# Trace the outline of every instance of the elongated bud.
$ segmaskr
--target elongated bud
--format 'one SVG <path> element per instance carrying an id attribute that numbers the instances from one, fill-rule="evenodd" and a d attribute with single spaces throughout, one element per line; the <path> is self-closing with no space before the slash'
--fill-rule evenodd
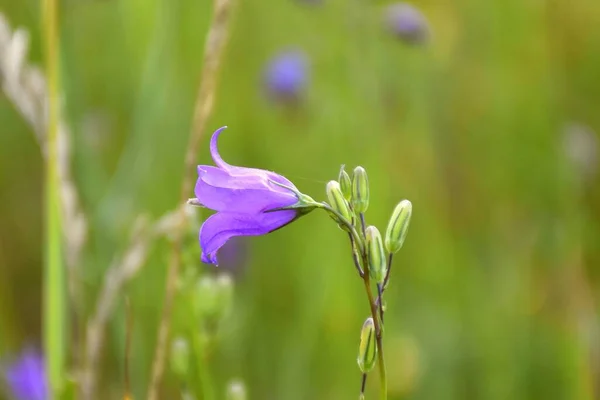
<path id="1" fill-rule="evenodd" d="M 178 338 L 173 340 L 171 345 L 170 362 L 171 368 L 176 375 L 183 377 L 187 375 L 189 368 L 189 348 L 188 344 L 186 340 L 182 338 Z"/>
<path id="2" fill-rule="evenodd" d="M 357 213 L 363 213 L 367 210 L 369 203 L 369 188 L 368 179 L 366 171 L 363 167 L 358 166 L 354 170 L 352 181 L 352 198 L 351 200 L 353 208 Z"/>
<path id="3" fill-rule="evenodd" d="M 336 181 L 331 180 L 333 181 L 329 181 L 326 187 L 326 191 L 328 200 L 331 204 L 331 207 L 341 215 L 345 219 L 352 224 L 352 219 L 353 215 L 351 211 L 348 203 L 344 197 L 341 190 L 340 184 Z"/>
<path id="4" fill-rule="evenodd" d="M 357 361 L 361 372 L 366 373 L 372 370 L 376 362 L 377 350 L 374 320 L 369 316 L 364 323 L 361 330 L 359 348 Z"/>
<path id="5" fill-rule="evenodd" d="M 381 235 L 378 229 L 374 226 L 367 227 L 365 232 L 366 234 L 367 250 L 369 265 L 369 271 L 371 278 L 379 283 L 383 282 L 386 273 L 387 263 Z"/>
<path id="6" fill-rule="evenodd" d="M 385 236 L 385 246 L 388 252 L 393 254 L 400 250 L 404 242 L 407 233 L 412 212 L 412 203 L 408 200 L 402 200 L 395 208 L 388 224 Z"/>
<path id="7" fill-rule="evenodd" d="M 352 183 L 350 177 L 346 171 L 345 170 L 344 165 L 342 165 L 340 170 L 338 179 L 340 186 L 342 192 L 346 200 L 350 201 L 350 200 L 352 196 Z"/>

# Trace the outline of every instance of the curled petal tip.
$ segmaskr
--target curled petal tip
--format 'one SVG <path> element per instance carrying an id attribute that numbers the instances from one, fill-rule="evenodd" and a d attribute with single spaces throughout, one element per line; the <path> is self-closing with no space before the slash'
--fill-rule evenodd
<path id="1" fill-rule="evenodd" d="M 212 256 L 209 254 L 207 255 L 203 252 L 201 256 L 201 261 L 204 263 L 209 264 L 213 264 L 214 266 L 218 266 L 217 260 L 215 256 L 213 254 Z"/>
<path id="2" fill-rule="evenodd" d="M 211 137 L 210 146 L 210 152 L 214 162 L 219 167 L 226 170 L 230 168 L 230 165 L 223 160 L 219 154 L 218 149 L 218 138 L 221 133 L 228 127 L 224 126 L 215 131 Z"/>

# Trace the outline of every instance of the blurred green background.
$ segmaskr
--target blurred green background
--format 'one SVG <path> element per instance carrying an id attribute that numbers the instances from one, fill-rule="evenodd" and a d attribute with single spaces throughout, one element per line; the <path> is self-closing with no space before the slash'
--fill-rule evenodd
<path id="1" fill-rule="evenodd" d="M 387 299 L 386 344 L 390 399 L 600 399 L 600 334 L 598 292 L 600 281 L 600 189 L 596 132 L 600 131 L 600 3 L 596 0 L 415 1 L 428 20 L 432 36 L 425 46 L 411 46 L 384 31 L 381 18 L 386 2 L 325 0 L 321 2 L 236 0 L 215 106 L 197 161 L 209 165 L 208 134 L 224 124 L 230 127 L 221 137 L 221 153 L 229 163 L 275 170 L 291 179 L 303 192 L 322 200 L 326 181 L 336 178 L 340 164 L 365 166 L 371 182 L 371 205 L 366 220 L 384 230 L 395 203 L 404 198 L 413 201 L 413 216 L 405 247 L 397 254 Z M 85 326 L 110 263 L 127 247 L 132 224 L 141 213 L 155 218 L 176 207 L 211 8 L 209 1 L 177 0 L 64 0 L 61 5 L 61 72 L 66 120 L 72 130 L 73 172 L 91 229 L 79 270 L 81 297 L 71 310 L 70 368 L 75 372 Z M 324 213 L 315 212 L 268 236 L 243 239 L 232 311 L 222 322 L 207 361 L 216 399 L 222 399 L 229 380 L 243 379 L 251 399 L 357 399 L 361 378 L 355 362 L 359 330 L 369 311 L 362 284 L 352 264 L 347 238 Z M 0 355 L 5 357 L 41 340 L 43 161 L 33 133 L 7 98 L 0 94 Z M 120 399 L 124 394 L 125 296 L 129 296 L 134 323 L 131 356 L 131 385 L 134 399 L 145 398 L 164 293 L 169 244 L 161 239 L 141 271 L 125 288 L 108 327 L 98 399 Z M 303 102 L 289 106 L 268 102 L 261 87 L 264 67 L 273 56 L 290 47 L 302 49 L 309 57 L 310 79 Z M 0 0 L 0 10 L 14 28 L 25 27 L 31 34 L 29 61 L 42 65 L 39 3 L 29 0 Z M 181 381 L 168 369 L 160 398 L 180 399 Z M 175 309 L 174 336 L 190 317 L 180 297 Z M 197 255 L 186 257 L 186 268 L 213 274 L 215 268 L 201 265 Z M 376 374 L 368 384 L 367 398 L 377 398 Z M 198 252 L 195 232 L 189 232 L 189 252 Z"/>

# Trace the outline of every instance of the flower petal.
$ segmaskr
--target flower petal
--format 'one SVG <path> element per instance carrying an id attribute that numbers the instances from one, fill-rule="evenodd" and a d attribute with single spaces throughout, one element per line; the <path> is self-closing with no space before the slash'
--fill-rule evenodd
<path id="1" fill-rule="evenodd" d="M 200 244 L 202 249 L 202 262 L 209 263 L 217 264 L 217 260 L 216 253 L 229 239 L 235 236 L 255 236 L 267 234 L 286 225 L 294 220 L 297 216 L 297 212 L 292 210 L 285 210 L 268 213 L 263 213 L 252 215 L 220 212 L 209 217 L 203 224 L 200 230 L 199 235 Z"/>
<path id="2" fill-rule="evenodd" d="M 215 131 L 211 137 L 210 146 L 210 152 L 213 160 L 217 166 L 221 168 L 226 170 L 232 167 L 222 159 L 218 151 L 218 138 L 222 131 L 228 127 L 224 126 Z"/>
<path id="3" fill-rule="evenodd" d="M 229 171 L 209 166 L 198 166 L 199 177 L 196 183 L 195 192 L 196 198 L 205 206 L 214 210 L 239 213 L 253 214 L 281 207 L 293 205 L 299 200 L 292 191 L 272 183 L 260 175 L 232 176 Z"/>
<path id="4" fill-rule="evenodd" d="M 252 168 L 233 166 L 225 162 L 220 155 L 218 149 L 218 139 L 220 135 L 227 126 L 225 126 L 216 130 L 211 137 L 210 146 L 210 152 L 214 162 L 220 168 L 228 172 L 232 176 L 236 176 L 240 177 L 245 176 L 260 176 L 267 180 L 269 179 L 281 184 L 294 188 L 295 188 L 294 184 L 286 178 L 280 175 L 270 171 Z"/>

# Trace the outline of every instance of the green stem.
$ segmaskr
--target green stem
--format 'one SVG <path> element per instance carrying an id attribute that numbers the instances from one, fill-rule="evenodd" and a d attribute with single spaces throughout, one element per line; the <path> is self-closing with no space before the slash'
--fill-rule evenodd
<path id="1" fill-rule="evenodd" d="M 44 12 L 44 33 L 46 56 L 46 68 L 48 87 L 49 112 L 48 117 L 47 148 L 47 159 L 45 183 L 46 197 L 46 253 L 45 280 L 44 341 L 48 366 L 48 371 L 51 389 L 57 398 L 61 388 L 64 365 L 64 325 L 65 321 L 64 306 L 64 276 L 62 252 L 62 235 L 58 167 L 58 143 L 57 139 L 58 129 L 58 51 L 57 0 L 43 0 Z"/>
<path id="2" fill-rule="evenodd" d="M 196 396 L 204 400 L 214 400 L 215 398 L 214 390 L 209 371 L 209 364 L 208 349 L 203 344 L 201 340 L 201 335 L 198 331 L 198 329 L 192 329 L 189 336 L 192 344 L 192 348 L 194 353 L 195 365 L 197 376 L 198 377 L 193 379 L 196 380 Z M 200 387 L 197 386 L 199 382 Z"/>
<path id="3" fill-rule="evenodd" d="M 347 229 L 349 233 L 354 240 L 354 242 L 357 246 L 360 254 L 364 254 L 365 252 L 364 243 L 362 238 L 357 231 L 353 225 L 348 221 L 338 212 L 326 203 L 322 202 L 323 203 L 315 203 L 315 207 L 321 208 L 335 215 L 339 220 Z"/>
<path id="4" fill-rule="evenodd" d="M 356 249 L 356 247 L 353 235 L 350 233 L 348 233 L 349 238 L 351 243 L 353 259 L 356 268 L 358 273 L 361 278 L 364 278 L 364 271 L 361 267 Z"/>
<path id="5" fill-rule="evenodd" d="M 58 0 L 42 0 L 42 7 L 44 11 L 44 34 L 46 65 L 46 73 L 48 88 L 48 117 L 46 149 L 47 153 L 45 184 L 46 226 L 44 294 L 44 342 L 50 386 L 55 398 L 59 397 L 63 382 L 65 357 L 65 298 L 64 269 L 62 253 L 62 235 L 58 165 L 58 100 L 58 50 L 59 40 L 57 16 L 58 10 Z"/>
<path id="6" fill-rule="evenodd" d="M 368 270 L 368 264 L 363 237 L 357 231 L 353 224 L 345 219 L 345 218 L 325 202 L 320 203 L 314 203 L 315 207 L 321 208 L 335 215 L 338 220 L 346 227 L 350 236 L 352 246 L 354 251 L 354 245 L 355 243 L 362 258 L 363 264 L 365 267 L 362 276 L 368 298 L 371 314 L 374 322 L 376 334 L 376 339 L 378 351 L 378 362 L 380 373 L 380 400 L 387 400 L 387 375 L 385 363 L 382 336 L 382 324 L 378 312 L 378 307 L 372 292 L 370 282 L 370 278 Z M 361 268 L 356 257 L 353 258 L 360 275 Z M 364 215 L 361 219 L 361 225 L 365 226 Z M 377 299 L 380 301 L 379 296 Z"/>
<path id="7" fill-rule="evenodd" d="M 382 326 L 379 319 L 378 313 L 378 309 L 375 303 L 370 283 L 370 278 L 368 273 L 364 273 L 364 282 L 371 312 L 375 327 L 377 347 L 378 349 L 378 362 L 380 373 L 380 400 L 387 400 L 387 375 L 384 354 L 382 336 Z"/>

